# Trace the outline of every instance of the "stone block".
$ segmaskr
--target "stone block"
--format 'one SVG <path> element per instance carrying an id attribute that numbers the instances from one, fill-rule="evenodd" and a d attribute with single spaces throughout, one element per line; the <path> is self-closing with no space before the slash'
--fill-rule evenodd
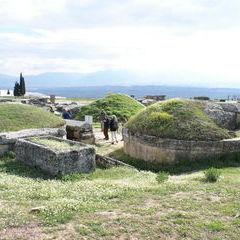
<path id="1" fill-rule="evenodd" d="M 15 147 L 16 159 L 26 164 L 31 166 L 38 167 L 43 170 L 54 176 L 75 173 L 89 173 L 95 170 L 95 150 L 92 146 L 81 143 L 68 140 L 64 140 L 59 138 L 53 137 L 42 137 L 41 139 L 47 139 L 51 141 L 61 142 L 69 144 L 69 148 L 63 149 L 59 148 L 51 147 L 45 144 L 41 144 L 37 142 L 34 142 L 32 138 L 22 139 L 17 140 Z"/>
<path id="2" fill-rule="evenodd" d="M 66 123 L 67 139 L 84 142 L 90 144 L 94 144 L 95 142 L 95 137 L 93 133 L 93 129 L 91 124 L 82 121 L 70 120 L 66 120 Z"/>
<path id="3" fill-rule="evenodd" d="M 205 111 L 208 116 L 216 123 L 220 126 L 227 129 L 232 130 L 236 129 L 237 125 L 237 116 L 239 112 L 238 108 L 233 104 L 220 103 L 216 103 L 210 102 L 206 105 Z"/>

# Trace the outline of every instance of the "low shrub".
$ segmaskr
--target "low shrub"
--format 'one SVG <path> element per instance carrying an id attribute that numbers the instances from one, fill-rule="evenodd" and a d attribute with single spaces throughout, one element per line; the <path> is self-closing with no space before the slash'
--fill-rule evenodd
<path id="1" fill-rule="evenodd" d="M 221 171 L 218 169 L 214 168 L 210 168 L 205 171 L 204 172 L 206 180 L 206 181 L 211 182 L 216 182 L 219 178 L 221 174 Z"/>
<path id="2" fill-rule="evenodd" d="M 4 157 L 12 159 L 14 159 L 16 156 L 15 152 L 11 151 L 7 152 L 4 154 Z"/>
<path id="3" fill-rule="evenodd" d="M 158 183 L 161 183 L 168 180 L 169 176 L 169 173 L 164 171 L 159 171 L 157 174 L 156 179 Z"/>

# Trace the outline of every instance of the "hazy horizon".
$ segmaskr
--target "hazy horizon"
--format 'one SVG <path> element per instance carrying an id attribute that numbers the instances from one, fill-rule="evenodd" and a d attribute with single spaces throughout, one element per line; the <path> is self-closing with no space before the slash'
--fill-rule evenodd
<path id="1" fill-rule="evenodd" d="M 151 83 L 161 85 L 163 80 L 167 80 L 170 85 L 240 88 L 240 69 L 238 65 L 240 34 L 240 2 L 236 0 L 207 1 L 203 0 L 124 0 L 120 1 L 114 0 L 110 1 L 104 0 L 51 0 L 47 1 L 29 0 L 10 0 L 6 1 L 0 0 L 0 73 L 17 77 L 20 72 L 27 76 L 52 72 L 75 73 L 96 73 L 104 71 L 125 71 L 139 76 L 138 84 L 150 83 L 140 79 L 148 75 Z M 150 76 L 161 76 L 156 78 Z"/>

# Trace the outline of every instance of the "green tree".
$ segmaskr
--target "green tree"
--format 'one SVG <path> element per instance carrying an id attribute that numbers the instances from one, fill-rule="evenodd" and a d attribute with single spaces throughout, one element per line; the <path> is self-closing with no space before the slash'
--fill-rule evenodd
<path id="1" fill-rule="evenodd" d="M 14 96 L 21 96 L 21 92 L 20 85 L 18 82 L 15 82 L 14 91 L 13 90 Z"/>
<path id="2" fill-rule="evenodd" d="M 20 73 L 20 86 L 19 84 L 20 88 L 20 96 L 24 96 L 26 92 L 25 85 L 25 81 L 23 75 L 22 77 L 22 73 Z"/>

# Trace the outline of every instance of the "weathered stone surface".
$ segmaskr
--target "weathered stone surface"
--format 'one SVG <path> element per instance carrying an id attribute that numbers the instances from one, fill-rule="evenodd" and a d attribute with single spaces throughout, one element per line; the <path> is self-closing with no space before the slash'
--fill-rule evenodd
<path id="1" fill-rule="evenodd" d="M 57 111 L 62 112 L 65 110 L 68 111 L 70 111 L 73 115 L 74 116 L 79 113 L 80 109 L 81 106 L 77 103 L 76 102 L 73 102 L 69 103 L 57 103 L 55 106 L 57 110 Z"/>
<path id="2" fill-rule="evenodd" d="M 156 100 L 152 99 L 145 99 L 140 102 L 146 106 L 152 105 L 153 104 L 157 102 Z"/>
<path id="3" fill-rule="evenodd" d="M 65 135 L 66 135 L 66 131 L 64 129 L 60 128 L 42 128 L 40 129 L 27 129 L 18 131 L 6 132 L 0 133 L 0 144 L 5 142 L 6 143 L 10 142 L 14 142 L 19 138 L 25 138 L 39 136 L 49 136 L 47 135 L 62 137 Z"/>
<path id="4" fill-rule="evenodd" d="M 82 121 L 70 120 L 66 120 L 66 127 L 67 135 L 67 139 L 84 142 L 84 143 L 93 144 L 95 141 L 95 137 L 93 133 L 93 129 L 91 124 Z"/>
<path id="5" fill-rule="evenodd" d="M 236 104 L 228 103 L 221 102 L 217 103 L 222 107 L 223 110 L 227 112 L 240 113 L 239 108 Z"/>
<path id="6" fill-rule="evenodd" d="M 126 129 L 124 139 L 124 151 L 132 157 L 142 159 L 146 161 L 161 163 L 175 163 L 180 162 L 184 160 L 195 161 L 225 153 L 240 153 L 240 138 L 229 139 L 225 140 L 217 141 L 187 141 L 171 139 L 167 139 L 159 138 L 154 136 L 142 135 L 138 133 L 134 133 Z"/>
<path id="7" fill-rule="evenodd" d="M 48 102 L 48 98 L 46 97 L 42 98 L 33 98 L 29 99 L 29 102 L 28 103 L 32 105 L 44 105 Z"/>
<path id="8" fill-rule="evenodd" d="M 220 126 L 226 128 L 230 130 L 232 130 L 236 129 L 237 125 L 237 115 L 239 112 L 238 107 L 237 109 L 236 105 L 227 103 L 218 103 L 208 102 L 205 109 L 206 114 L 215 122 Z"/>
<path id="9" fill-rule="evenodd" d="M 109 168 L 119 166 L 133 167 L 132 166 L 124 163 L 118 160 L 114 159 L 110 157 L 99 155 L 101 154 L 96 154 L 96 165 L 101 168 Z"/>
<path id="10" fill-rule="evenodd" d="M 50 138 L 57 141 L 64 141 L 69 143 L 74 144 L 74 147 L 67 149 L 59 149 L 51 148 L 47 146 L 39 144 L 35 142 L 31 142 L 31 139 L 20 139 L 16 141 L 15 147 L 16 159 L 28 165 L 32 166 L 36 166 L 54 176 L 75 173 L 89 173 L 95 170 L 95 150 L 92 146 L 81 143 L 74 142 L 69 140 L 65 140 L 54 137 Z"/>
<path id="11" fill-rule="evenodd" d="M 9 151 L 13 149 L 14 145 L 17 140 L 17 139 L 22 138 L 34 137 L 43 136 L 49 136 L 49 135 L 58 137 L 62 137 L 66 136 L 66 132 L 65 129 L 59 128 L 44 128 L 40 129 L 29 129 L 18 131 L 10 132 L 0 133 L 0 156 Z"/>

